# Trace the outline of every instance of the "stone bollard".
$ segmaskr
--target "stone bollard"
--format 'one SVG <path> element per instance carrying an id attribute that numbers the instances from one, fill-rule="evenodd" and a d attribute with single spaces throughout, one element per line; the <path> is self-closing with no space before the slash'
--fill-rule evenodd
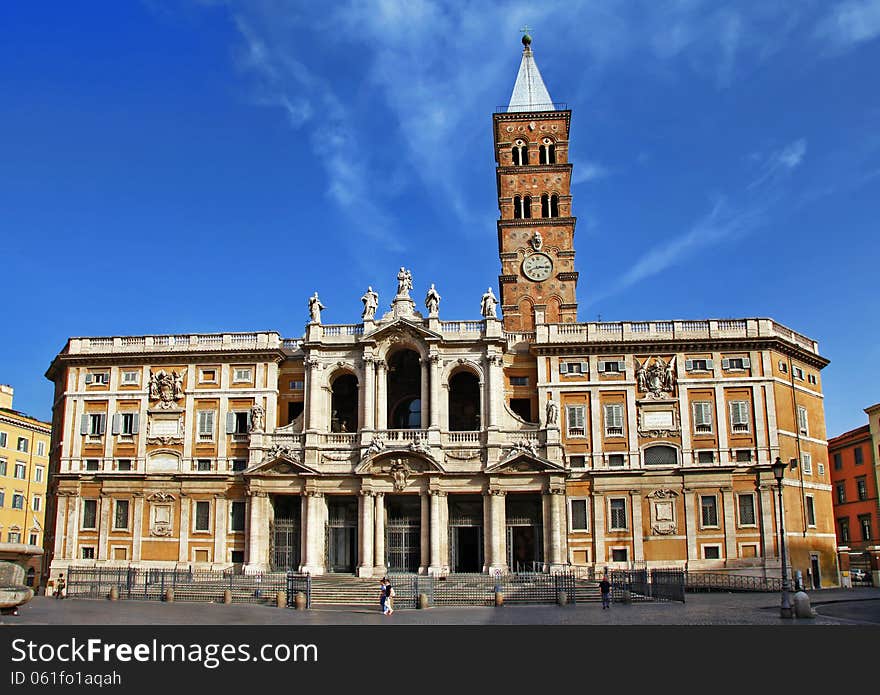
<path id="1" fill-rule="evenodd" d="M 567 593 L 564 591 L 559 591 L 557 597 L 557 602 L 559 606 L 563 606 L 567 605 L 568 601 Z"/>
<path id="2" fill-rule="evenodd" d="M 167 588 L 165 591 L 164 600 L 167 602 L 174 602 L 174 590 L 171 588 Z"/>
<path id="3" fill-rule="evenodd" d="M 114 601 L 118 600 L 119 596 L 119 591 L 117 586 L 111 586 L 108 597 L 110 601 Z"/>
<path id="4" fill-rule="evenodd" d="M 296 610 L 302 610 L 306 609 L 307 602 L 305 592 L 297 592 L 294 599 L 294 606 Z"/>
<path id="5" fill-rule="evenodd" d="M 796 618 L 813 618 L 815 615 L 811 608 L 811 603 L 808 595 L 804 591 L 800 591 L 794 594 L 794 599 L 793 599 Z"/>
<path id="6" fill-rule="evenodd" d="M 227 605 L 231 604 L 232 602 L 232 594 L 231 590 L 227 589 L 225 591 L 224 589 L 223 599 L 223 603 Z"/>
<path id="7" fill-rule="evenodd" d="M 502 607 L 504 604 L 504 596 L 503 592 L 496 591 L 494 595 L 495 607 Z"/>
<path id="8" fill-rule="evenodd" d="M 626 589 L 621 592 L 621 603 L 626 604 L 631 604 L 631 590 Z"/>
<path id="9" fill-rule="evenodd" d="M 418 609 L 424 609 L 429 607 L 428 596 L 424 593 L 420 593 L 418 596 Z"/>
<path id="10" fill-rule="evenodd" d="M 276 594 L 276 607 L 281 608 L 286 607 L 287 603 L 286 591 L 278 591 Z"/>

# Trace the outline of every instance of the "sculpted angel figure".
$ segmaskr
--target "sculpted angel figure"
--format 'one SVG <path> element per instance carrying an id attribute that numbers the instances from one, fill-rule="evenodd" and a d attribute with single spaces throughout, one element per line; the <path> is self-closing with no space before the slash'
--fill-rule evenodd
<path id="1" fill-rule="evenodd" d="M 663 387 L 667 390 L 672 391 L 675 381 L 675 371 L 674 367 L 675 361 L 675 356 L 673 356 L 669 363 L 665 366 L 663 381 Z"/>
<path id="2" fill-rule="evenodd" d="M 482 297 L 481 304 L 481 313 L 484 318 L 497 318 L 496 313 L 496 306 L 497 300 L 490 286 Z"/>
<path id="3" fill-rule="evenodd" d="M 321 310 L 325 309 L 318 297 L 318 293 L 315 292 L 314 296 L 309 298 L 309 310 L 311 322 L 319 324 L 321 323 Z"/>
<path id="4" fill-rule="evenodd" d="M 441 297 L 437 291 L 436 291 L 434 283 L 432 283 L 425 298 L 425 305 L 429 312 L 429 316 L 435 316 L 438 314 L 439 304 Z"/>
<path id="5" fill-rule="evenodd" d="M 636 365 L 636 377 L 639 390 L 645 392 L 647 391 L 647 373 L 646 364 L 648 360 L 644 363 L 640 363 L 637 358 L 635 361 Z"/>
<path id="6" fill-rule="evenodd" d="M 372 286 L 368 286 L 367 292 L 363 295 L 361 299 L 364 304 L 364 309 L 362 315 L 362 319 L 367 320 L 371 320 L 374 318 L 378 305 L 378 293 L 372 290 Z"/>
<path id="7" fill-rule="evenodd" d="M 184 394 L 183 383 L 183 374 L 173 371 L 172 373 L 173 387 L 174 399 L 178 399 L 182 398 Z"/>

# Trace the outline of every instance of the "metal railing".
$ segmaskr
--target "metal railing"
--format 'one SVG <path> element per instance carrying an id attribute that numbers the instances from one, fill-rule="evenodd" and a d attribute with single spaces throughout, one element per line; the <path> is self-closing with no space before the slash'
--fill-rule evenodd
<path id="1" fill-rule="evenodd" d="M 419 594 L 424 593 L 430 605 L 470 605 L 483 606 L 494 605 L 495 594 L 498 590 L 503 594 L 505 603 L 528 604 L 554 604 L 559 601 L 561 593 L 565 592 L 568 603 L 576 603 L 576 580 L 573 572 L 560 572 L 551 574 L 540 572 L 517 572 L 497 575 L 456 573 L 438 577 L 421 575 L 394 575 L 388 576 L 395 589 L 395 599 L 397 607 L 418 607 Z"/>
<path id="2" fill-rule="evenodd" d="M 725 573 L 697 572 L 685 572 L 686 591 L 693 592 L 728 591 L 759 592 L 776 592 L 781 591 L 782 578 L 772 578 L 760 576 Z"/>
<path id="3" fill-rule="evenodd" d="M 662 600 L 685 602 L 685 570 L 674 568 L 653 568 L 645 569 L 611 570 L 608 575 L 611 586 L 612 601 L 625 603 L 644 602 Z"/>

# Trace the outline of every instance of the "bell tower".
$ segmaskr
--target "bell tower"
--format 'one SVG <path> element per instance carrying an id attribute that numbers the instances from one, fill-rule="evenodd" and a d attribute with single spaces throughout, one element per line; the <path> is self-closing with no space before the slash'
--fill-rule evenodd
<path id="1" fill-rule="evenodd" d="M 497 225 L 501 271 L 499 285 L 505 331 L 534 331 L 536 322 L 571 323 L 577 320 L 576 289 L 578 274 L 574 269 L 574 232 L 576 220 L 572 215 L 570 187 L 572 166 L 567 158 L 571 111 L 552 101 L 534 59 L 530 35 L 524 34 L 521 63 L 509 104 L 492 115 L 496 165 L 496 178 L 500 216 Z"/>

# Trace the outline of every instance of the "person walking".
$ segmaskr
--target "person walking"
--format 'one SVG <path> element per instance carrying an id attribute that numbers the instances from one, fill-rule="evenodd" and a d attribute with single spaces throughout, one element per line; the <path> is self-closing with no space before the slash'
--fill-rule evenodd
<path id="1" fill-rule="evenodd" d="M 386 577 L 385 582 L 385 590 L 386 596 L 385 605 L 386 615 L 391 615 L 394 611 L 393 604 L 393 600 L 395 596 L 395 591 L 390 581 Z"/>
<path id="2" fill-rule="evenodd" d="M 602 605 L 603 610 L 610 607 L 610 601 L 611 597 L 610 592 L 611 588 L 611 584 L 608 579 L 606 574 L 599 583 L 601 593 Z"/>
<path id="3" fill-rule="evenodd" d="M 64 577 L 63 573 L 59 573 L 59 575 L 56 587 L 54 594 L 54 599 L 63 599 L 66 586 Z"/>
<path id="4" fill-rule="evenodd" d="M 382 578 L 380 581 L 380 605 L 383 615 L 387 615 L 387 606 L 386 579 Z"/>

